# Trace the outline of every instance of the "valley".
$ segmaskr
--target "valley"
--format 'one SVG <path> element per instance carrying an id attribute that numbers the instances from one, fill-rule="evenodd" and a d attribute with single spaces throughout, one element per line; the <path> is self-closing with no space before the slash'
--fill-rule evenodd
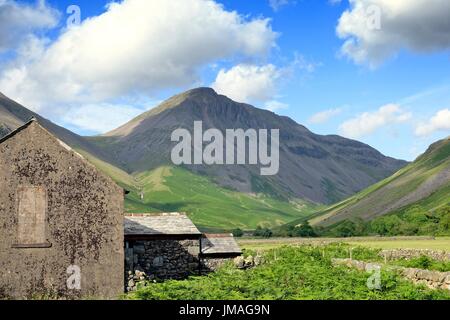
<path id="1" fill-rule="evenodd" d="M 415 208 L 421 212 L 431 212 L 449 205 L 450 144 L 448 139 L 436 143 L 423 155 L 411 164 L 384 156 L 377 151 L 359 142 L 336 136 L 318 136 L 292 120 L 252 106 L 235 102 L 209 88 L 197 88 L 175 96 L 117 129 L 101 136 L 82 137 L 54 124 L 46 119 L 4 96 L 0 96 L 0 122 L 3 135 L 35 116 L 48 129 L 129 192 L 126 196 L 125 207 L 126 212 L 155 212 L 178 211 L 187 212 L 196 225 L 204 231 L 218 232 L 238 229 L 250 231 L 259 227 L 275 230 L 292 229 L 308 220 L 314 228 L 331 230 L 343 223 L 356 223 L 388 218 L 392 215 L 410 217 L 410 210 Z M 217 128 L 224 133 L 227 128 L 241 128 L 245 130 L 253 128 L 275 129 L 280 127 L 280 154 L 279 173 L 274 176 L 260 176 L 261 166 L 252 164 L 228 165 L 194 165 L 184 164 L 177 166 L 170 161 L 170 150 L 177 144 L 171 140 L 171 132 L 176 129 L 191 130 L 195 120 L 203 120 L 203 129 Z M 430 226 L 406 234 L 427 234 L 434 231 Z"/>

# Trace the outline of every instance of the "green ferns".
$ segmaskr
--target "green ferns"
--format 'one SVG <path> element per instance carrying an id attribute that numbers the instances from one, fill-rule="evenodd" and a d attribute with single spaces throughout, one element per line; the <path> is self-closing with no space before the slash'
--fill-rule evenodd
<path id="1" fill-rule="evenodd" d="M 152 299 L 224 300 L 243 299 L 247 300 L 262 299 L 288 300 L 307 299 L 391 299 L 395 300 L 412 299 L 450 299 L 450 295 L 446 292 L 439 290 L 433 291 L 422 286 L 416 286 L 390 271 L 381 270 L 381 290 L 370 290 L 365 283 L 371 274 L 343 267 L 332 267 L 331 258 L 338 257 L 348 257 L 350 247 L 343 245 L 331 245 L 326 247 L 284 247 L 266 252 L 264 256 L 266 262 L 259 266 L 245 271 L 234 268 L 231 264 L 224 267 L 218 271 L 207 276 L 197 276 L 181 281 L 174 280 L 158 283 L 151 283 L 147 286 L 125 296 L 124 299 Z M 352 252 L 354 259 L 378 259 L 377 251 L 363 248 L 355 248 Z"/>

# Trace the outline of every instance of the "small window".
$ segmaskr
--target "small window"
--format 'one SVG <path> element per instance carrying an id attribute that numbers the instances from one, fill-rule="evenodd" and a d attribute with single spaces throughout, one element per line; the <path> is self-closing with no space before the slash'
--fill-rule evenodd
<path id="1" fill-rule="evenodd" d="M 24 248 L 31 248 L 50 247 L 51 245 L 47 242 L 46 235 L 46 222 L 47 200 L 47 194 L 45 188 L 38 186 L 27 186 L 23 187 L 19 187 L 17 194 L 18 204 L 17 203 L 18 213 L 17 244 L 13 247 Z"/>

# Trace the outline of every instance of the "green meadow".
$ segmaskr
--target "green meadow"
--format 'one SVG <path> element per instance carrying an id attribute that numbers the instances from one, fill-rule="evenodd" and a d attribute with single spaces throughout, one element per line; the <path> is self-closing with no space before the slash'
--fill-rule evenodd
<path id="1" fill-rule="evenodd" d="M 331 243 L 345 243 L 354 246 L 362 246 L 377 249 L 399 249 L 403 248 L 414 249 L 423 249 L 442 250 L 450 252 L 450 237 L 350 237 L 348 238 L 276 238 L 268 239 L 244 238 L 238 239 L 238 242 L 241 247 L 250 250 L 265 250 L 277 248 L 285 246 L 296 246 L 308 244 L 313 245 L 321 245 Z"/>

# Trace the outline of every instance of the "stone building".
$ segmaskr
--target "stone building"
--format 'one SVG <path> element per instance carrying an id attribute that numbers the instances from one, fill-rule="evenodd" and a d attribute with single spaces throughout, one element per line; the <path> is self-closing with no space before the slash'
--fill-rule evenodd
<path id="1" fill-rule="evenodd" d="M 201 253 L 200 257 L 202 262 L 203 270 L 206 271 L 213 271 L 224 264 L 226 262 L 237 257 L 238 256 L 242 255 L 242 251 L 236 241 L 232 234 L 204 234 L 201 239 Z"/>
<path id="2" fill-rule="evenodd" d="M 104 298 L 115 298 L 123 292 L 123 274 L 124 264 L 123 241 L 123 190 L 109 178 L 102 174 L 92 165 L 41 126 L 36 120 L 32 120 L 0 140 L 0 298 L 56 297 L 77 298 L 81 297 Z"/>
<path id="3" fill-rule="evenodd" d="M 137 270 L 160 279 L 181 279 L 186 277 L 191 274 L 198 274 L 200 270 L 200 261 L 199 261 L 201 233 L 192 222 L 185 214 L 177 213 L 163 213 L 161 214 L 127 214 L 124 221 L 125 247 L 125 266 L 126 276 L 130 271 L 133 273 Z"/>

